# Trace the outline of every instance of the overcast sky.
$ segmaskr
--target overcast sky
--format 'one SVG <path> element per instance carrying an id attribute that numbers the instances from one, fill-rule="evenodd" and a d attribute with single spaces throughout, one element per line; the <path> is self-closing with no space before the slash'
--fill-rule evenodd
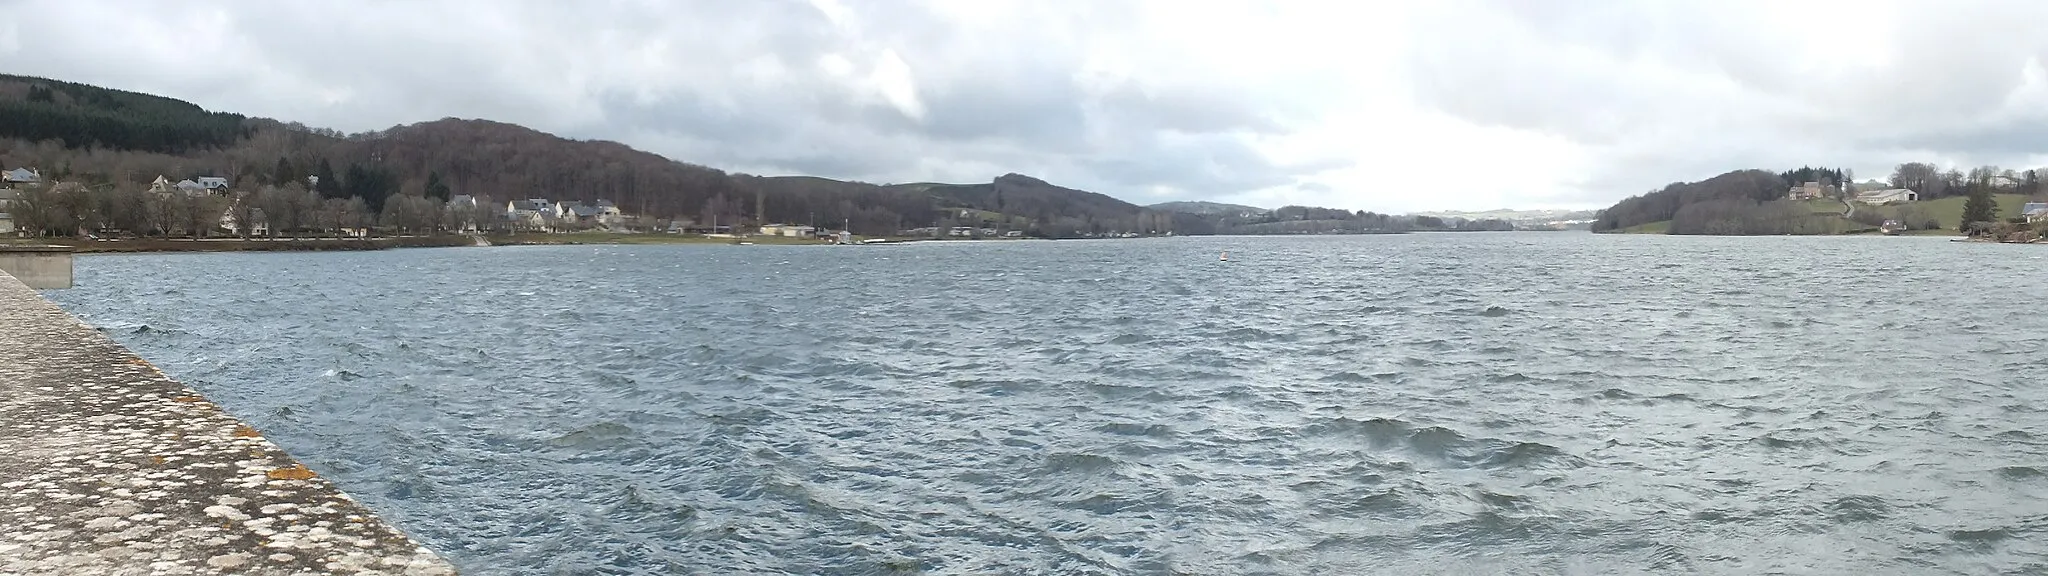
<path id="1" fill-rule="evenodd" d="M 0 0 L 0 70 L 174 96 L 206 107 L 356 132 L 453 116 L 512 122 L 571 137 L 615 140 L 684 161 L 757 174 L 807 174 L 878 182 L 979 182 L 1013 171 L 1138 202 L 1202 199 L 1272 206 L 1291 203 L 1384 211 L 1602 206 L 1675 180 L 1695 180 L 1732 169 L 1838 165 L 1880 179 L 1902 160 L 2014 167 L 2048 166 L 2048 2 L 1550 1 L 1433 0 L 1426 2 L 1017 0 L 239 1 Z"/>

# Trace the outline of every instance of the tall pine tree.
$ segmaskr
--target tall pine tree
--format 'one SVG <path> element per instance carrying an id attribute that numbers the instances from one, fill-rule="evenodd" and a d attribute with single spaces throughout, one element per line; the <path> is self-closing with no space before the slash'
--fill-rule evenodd
<path id="1" fill-rule="evenodd" d="M 441 178 L 437 171 L 430 171 L 424 189 L 426 196 L 446 202 L 450 199 L 452 192 L 450 188 Z"/>
<path id="2" fill-rule="evenodd" d="M 280 186 L 294 182 L 302 182 L 303 175 L 298 174 L 287 158 L 281 155 L 278 159 L 271 175 L 271 183 Z"/>
<path id="3" fill-rule="evenodd" d="M 1971 231 L 1974 224 L 1981 222 L 1989 224 L 1996 222 L 1998 208 L 1990 187 L 1984 183 L 1971 183 L 1964 206 L 1959 231 L 1967 233 Z"/>
<path id="4" fill-rule="evenodd" d="M 342 191 L 341 181 L 337 177 L 330 163 L 326 158 L 322 158 L 315 174 L 317 181 L 314 189 L 324 198 L 338 199 L 347 197 Z"/>

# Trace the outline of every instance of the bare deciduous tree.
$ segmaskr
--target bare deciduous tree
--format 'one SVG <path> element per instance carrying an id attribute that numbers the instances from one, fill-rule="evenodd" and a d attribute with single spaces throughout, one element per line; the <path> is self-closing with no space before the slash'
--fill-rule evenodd
<path id="1" fill-rule="evenodd" d="M 1932 164 L 1916 162 L 1907 162 L 1897 166 L 1890 178 L 1890 184 L 1896 188 L 1912 189 L 1925 195 L 1933 196 L 1931 189 L 1940 179 L 1940 170 Z"/>
<path id="2" fill-rule="evenodd" d="M 257 223 L 259 213 L 268 213 L 260 207 L 264 200 L 276 193 L 275 187 L 265 186 L 254 192 L 235 193 L 230 199 L 229 217 L 233 222 L 233 233 L 245 240 L 249 238 Z M 274 228 L 270 228 L 272 235 L 276 234 Z"/>
<path id="3" fill-rule="evenodd" d="M 183 207 L 181 214 L 186 233 L 195 239 L 203 239 L 211 237 L 218 226 L 225 209 L 226 199 L 208 194 L 176 194 Z"/>
<path id="4" fill-rule="evenodd" d="M 182 221 L 179 211 L 179 204 L 173 195 L 153 192 L 144 192 L 145 212 L 145 218 L 149 229 L 156 231 L 159 236 L 169 237 Z"/>
<path id="5" fill-rule="evenodd" d="M 59 213 L 60 209 L 52 190 L 46 186 L 28 186 L 19 189 L 16 197 L 9 206 L 17 227 L 23 232 L 33 236 L 44 236 L 54 229 L 62 218 Z"/>
<path id="6" fill-rule="evenodd" d="M 370 228 L 373 218 L 366 201 L 358 197 L 351 197 L 346 201 L 342 219 L 342 227 L 347 230 L 365 230 Z"/>

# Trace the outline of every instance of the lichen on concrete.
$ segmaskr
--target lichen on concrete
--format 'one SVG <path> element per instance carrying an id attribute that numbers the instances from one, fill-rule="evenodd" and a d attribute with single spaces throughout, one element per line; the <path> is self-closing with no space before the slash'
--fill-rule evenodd
<path id="1" fill-rule="evenodd" d="M 389 525 L 248 426 L 4 273 L 0 273 L 0 576 L 55 574 L 69 575 L 328 574 L 452 575 L 456 571 L 445 560 Z"/>

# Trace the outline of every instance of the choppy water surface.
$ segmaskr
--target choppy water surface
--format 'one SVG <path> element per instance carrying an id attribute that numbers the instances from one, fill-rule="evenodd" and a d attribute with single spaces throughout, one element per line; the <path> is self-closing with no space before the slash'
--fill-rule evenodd
<path id="1" fill-rule="evenodd" d="M 78 260 L 78 288 L 49 295 L 265 431 L 277 442 L 473 574 L 880 573 L 1132 574 L 1593 573 L 1991 574 L 2048 572 L 2048 314 L 2041 313 L 2046 249 L 1904 238 L 1655 238 L 1546 233 L 1319 238 L 1226 238 L 843 247 L 706 246 L 469 248 L 338 254 L 90 256 Z"/>

